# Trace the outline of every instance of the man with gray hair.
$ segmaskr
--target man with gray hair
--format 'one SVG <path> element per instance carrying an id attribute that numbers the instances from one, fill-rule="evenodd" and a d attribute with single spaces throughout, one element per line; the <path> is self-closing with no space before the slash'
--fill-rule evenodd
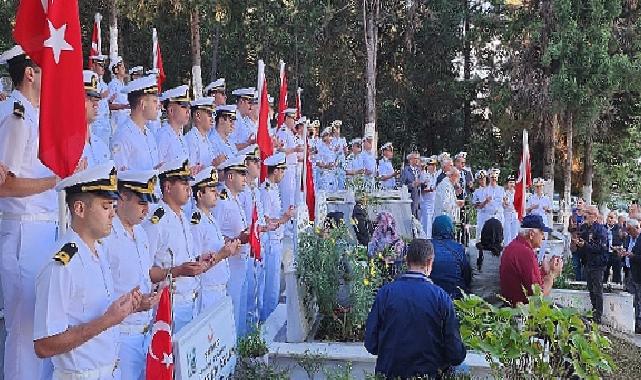
<path id="1" fill-rule="evenodd" d="M 527 297 L 533 294 L 533 285 L 540 286 L 544 296 L 549 295 L 556 277 L 562 273 L 563 263 L 561 258 L 556 256 L 551 258 L 545 257 L 540 268 L 537 259 L 535 249 L 540 248 L 545 236 L 543 232 L 552 232 L 550 228 L 546 227 L 541 216 L 530 214 L 523 218 L 518 236 L 506 247 L 501 257 L 499 268 L 499 278 L 501 295 L 513 306 L 519 303 L 528 303 Z"/>
<path id="2" fill-rule="evenodd" d="M 462 190 L 458 187 L 460 176 L 460 172 L 455 168 L 450 168 L 446 173 L 447 180 L 441 181 L 441 183 L 437 185 L 436 191 L 434 217 L 441 215 L 448 215 L 453 221 L 458 222 L 459 220 L 459 210 L 464 204 L 464 200 L 458 200 L 457 196 Z"/>
<path id="3" fill-rule="evenodd" d="M 597 207 L 593 205 L 586 208 L 585 216 L 587 221 L 579 229 L 578 239 L 576 239 L 577 252 L 582 256 L 585 263 L 587 286 L 590 296 L 593 312 L 594 321 L 600 324 L 603 311 L 603 278 L 608 257 L 608 242 L 607 233 L 605 227 L 598 222 L 600 213 Z"/>
<path id="4" fill-rule="evenodd" d="M 634 297 L 635 321 L 635 333 L 641 333 L 641 309 L 640 305 L 641 295 L 641 239 L 638 238 L 641 232 L 640 224 L 637 219 L 627 219 L 626 226 L 628 235 L 623 247 L 618 248 L 619 256 L 624 258 L 626 265 L 630 267 L 630 275 L 626 277 L 626 285 L 627 289 Z"/>
<path id="5" fill-rule="evenodd" d="M 418 219 L 419 199 L 420 191 L 419 168 L 419 161 L 420 155 L 416 152 L 412 152 L 407 157 L 408 164 L 404 168 L 401 175 L 400 180 L 401 185 L 407 186 L 409 192 L 412 200 L 412 204 L 411 206 L 414 217 Z"/>

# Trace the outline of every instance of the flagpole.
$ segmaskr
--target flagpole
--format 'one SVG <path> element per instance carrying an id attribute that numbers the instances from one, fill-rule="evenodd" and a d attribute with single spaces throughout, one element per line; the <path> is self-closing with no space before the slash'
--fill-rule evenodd
<path id="1" fill-rule="evenodd" d="M 95 20 L 98 32 L 97 33 L 97 48 L 98 54 L 102 54 L 102 49 L 101 28 L 101 24 L 102 16 L 100 13 L 96 13 L 95 16 Z"/>
<path id="2" fill-rule="evenodd" d="M 152 28 L 152 68 L 154 69 L 158 69 L 157 65 L 157 61 L 158 57 L 157 50 L 158 43 L 157 36 L 157 32 L 156 27 Z"/>
<path id="3" fill-rule="evenodd" d="M 58 191 L 58 208 L 59 206 L 58 214 L 59 212 L 58 219 L 59 223 L 58 228 L 59 233 L 58 234 L 58 238 L 65 234 L 67 230 L 67 208 L 65 200 L 66 194 L 65 190 Z"/>

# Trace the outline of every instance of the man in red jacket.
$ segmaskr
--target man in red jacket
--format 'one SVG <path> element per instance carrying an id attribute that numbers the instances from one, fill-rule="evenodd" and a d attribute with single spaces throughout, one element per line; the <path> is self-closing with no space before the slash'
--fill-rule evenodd
<path id="1" fill-rule="evenodd" d="M 541 216 L 532 214 L 524 216 L 518 236 L 506 247 L 501 258 L 499 269 L 499 277 L 501 294 L 513 307 L 518 303 L 528 303 L 527 297 L 532 295 L 532 285 L 540 285 L 544 295 L 549 295 L 555 278 L 562 272 L 563 262 L 560 257 L 544 258 L 543 263 L 540 267 L 534 250 L 540 248 L 544 237 L 544 232 L 551 232 L 550 228 L 546 227 Z"/>

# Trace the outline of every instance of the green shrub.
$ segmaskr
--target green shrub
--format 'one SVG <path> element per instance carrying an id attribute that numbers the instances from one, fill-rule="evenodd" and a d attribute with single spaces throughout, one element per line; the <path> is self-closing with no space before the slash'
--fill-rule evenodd
<path id="1" fill-rule="evenodd" d="M 477 296 L 469 295 L 455 302 L 461 324 L 460 331 L 465 344 L 470 348 L 484 353 L 496 379 L 570 379 L 573 375 L 583 379 L 600 379 L 602 374 L 612 372 L 615 366 L 609 352 L 611 348 L 610 341 L 600 333 L 596 325 L 586 323 L 581 314 L 573 309 L 557 307 L 544 298 L 538 287 L 533 296 L 529 297 L 529 304 L 514 308 L 493 306 Z"/>

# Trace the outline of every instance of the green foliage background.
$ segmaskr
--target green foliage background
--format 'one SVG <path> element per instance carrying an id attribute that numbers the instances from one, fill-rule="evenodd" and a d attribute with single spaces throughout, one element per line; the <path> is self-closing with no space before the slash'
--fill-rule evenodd
<path id="1" fill-rule="evenodd" d="M 377 111 L 380 140 L 394 142 L 400 156 L 415 148 L 426 154 L 467 150 L 473 169 L 498 166 L 506 176 L 517 171 L 522 128 L 530 130 L 534 175 L 541 175 L 544 131 L 541 125 L 544 116 L 558 111 L 574 114 L 576 168 L 574 194 L 580 190 L 584 141 L 589 137 L 594 140 L 595 178 L 595 199 L 604 200 L 623 188 L 631 190 L 631 197 L 638 198 L 639 166 L 631 163 L 641 156 L 638 144 L 639 90 L 639 7 L 634 0 L 557 0 L 525 1 L 521 7 L 512 7 L 499 0 L 381 0 L 377 73 Z M 103 54 L 108 52 L 109 5 L 114 1 L 119 10 L 120 52 L 129 66 L 151 64 L 151 27 L 157 27 L 169 86 L 189 81 L 191 65 L 189 11 L 196 6 L 200 13 L 203 82 L 224 76 L 230 88 L 255 85 L 257 59 L 264 59 L 270 93 L 277 95 L 278 60 L 287 62 L 291 104 L 296 86 L 303 87 L 303 113 L 313 118 L 319 118 L 324 126 L 336 118 L 344 121 L 343 131 L 350 138 L 362 134 L 364 120 L 366 55 L 364 46 L 362 0 L 142 0 L 128 3 L 122 0 L 79 0 L 84 49 L 88 51 L 94 12 L 102 13 Z M 0 49 L 12 46 L 11 31 L 17 0 L 0 1 Z M 461 67 L 453 62 L 462 52 L 466 38 L 476 58 L 474 67 L 483 69 L 483 75 L 460 81 Z M 482 94 L 473 103 L 470 128 L 465 127 L 463 102 L 467 94 Z M 556 191 L 562 186 L 563 138 L 557 140 Z M 466 13 L 472 26 L 465 37 L 462 26 Z M 216 41 L 218 48 L 216 73 L 211 69 Z"/>

